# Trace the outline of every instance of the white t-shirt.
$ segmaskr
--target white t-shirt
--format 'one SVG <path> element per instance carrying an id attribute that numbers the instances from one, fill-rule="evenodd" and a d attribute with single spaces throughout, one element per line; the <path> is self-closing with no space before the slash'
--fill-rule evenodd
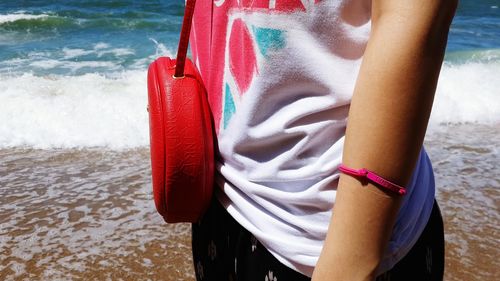
<path id="1" fill-rule="evenodd" d="M 361 61 L 370 33 L 371 23 L 370 18 L 371 0 L 264 0 L 246 1 L 228 0 L 208 1 L 198 0 L 191 39 L 193 55 L 207 87 L 217 129 L 221 158 L 217 165 L 218 198 L 232 216 L 249 231 L 282 263 L 306 275 L 311 276 L 326 235 L 335 199 L 343 146 L 347 115 Z M 388 270 L 405 255 L 415 243 L 428 221 L 434 200 L 434 179 L 430 162 L 423 149 L 399 213 L 390 243 L 379 270 L 381 272 Z"/>

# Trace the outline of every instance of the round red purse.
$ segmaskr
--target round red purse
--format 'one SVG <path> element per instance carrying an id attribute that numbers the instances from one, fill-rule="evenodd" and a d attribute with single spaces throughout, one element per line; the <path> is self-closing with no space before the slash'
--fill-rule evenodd
<path id="1" fill-rule="evenodd" d="M 166 222 L 194 222 L 198 221 L 210 203 L 213 190 L 214 166 L 214 136 L 213 123 L 206 90 L 196 66 L 186 57 L 189 34 L 195 1 L 188 1 L 186 5 L 186 13 L 183 24 L 177 59 L 165 57 L 158 58 L 149 66 L 148 75 L 148 108 L 149 114 L 152 176 L 154 199 L 157 211 L 162 215 Z"/>

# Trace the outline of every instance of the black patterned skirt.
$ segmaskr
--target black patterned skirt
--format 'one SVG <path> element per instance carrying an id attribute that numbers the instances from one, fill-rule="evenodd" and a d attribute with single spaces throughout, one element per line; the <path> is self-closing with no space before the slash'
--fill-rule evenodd
<path id="1" fill-rule="evenodd" d="M 215 198 L 209 209 L 200 222 L 193 224 L 192 229 L 192 240 L 193 258 L 197 281 L 309 281 L 310 278 L 282 264 L 249 232 L 236 222 Z M 444 270 L 444 240 L 443 221 L 436 201 L 433 207 L 430 219 L 418 241 L 406 256 L 390 270 L 378 277 L 376 281 L 396 281 L 403 280 L 442 281 Z"/>

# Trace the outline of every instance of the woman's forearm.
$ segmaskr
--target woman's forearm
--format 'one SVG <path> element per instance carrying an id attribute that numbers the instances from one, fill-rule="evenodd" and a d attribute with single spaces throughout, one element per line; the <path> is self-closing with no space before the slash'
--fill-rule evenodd
<path id="1" fill-rule="evenodd" d="M 372 33 L 363 60 L 350 109 L 344 149 L 343 164 L 353 168 L 367 168 L 388 179 L 403 186 L 408 183 L 419 153 L 425 133 L 446 45 L 448 30 L 457 4 L 457 0 L 423 0 L 419 1 L 401 0 L 373 0 L 372 5 Z M 379 189 L 371 184 L 363 186 L 361 182 L 350 176 L 342 175 L 339 182 L 335 206 L 327 237 L 319 260 L 313 276 L 313 281 L 330 280 L 368 280 L 372 279 L 389 240 L 401 199 L 401 197 Z"/>

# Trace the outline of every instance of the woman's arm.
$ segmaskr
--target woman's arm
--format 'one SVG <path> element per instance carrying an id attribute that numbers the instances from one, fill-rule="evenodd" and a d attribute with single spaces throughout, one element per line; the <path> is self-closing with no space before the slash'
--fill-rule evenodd
<path id="1" fill-rule="evenodd" d="M 350 110 L 345 142 L 343 162 L 346 166 L 358 169 L 366 168 L 394 182 L 404 186 L 408 184 L 422 144 L 426 129 L 445 49 L 449 27 L 457 5 L 458 0 L 373 0 L 372 5 L 372 32 L 363 59 Z M 402 197 L 384 191 L 370 184 L 363 186 L 361 182 L 350 176 L 341 175 L 332 219 L 319 261 L 313 275 L 313 281 L 331 280 L 350 281 L 375 279 L 375 273 L 388 242 Z"/>

